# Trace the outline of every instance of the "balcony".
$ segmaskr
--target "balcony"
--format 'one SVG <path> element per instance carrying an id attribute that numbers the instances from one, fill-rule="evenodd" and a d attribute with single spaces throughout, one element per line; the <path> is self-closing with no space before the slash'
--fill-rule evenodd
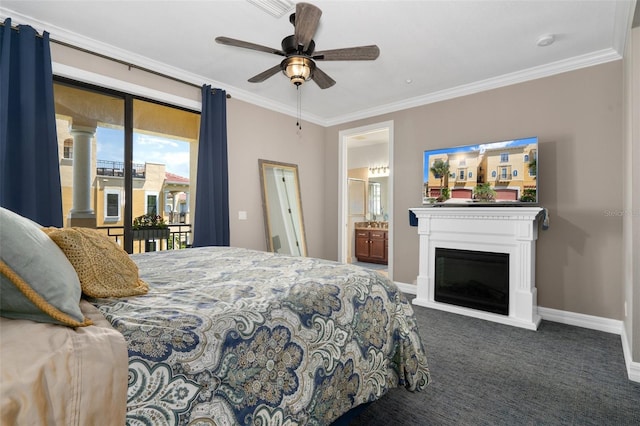
<path id="1" fill-rule="evenodd" d="M 111 161 L 101 160 L 97 160 L 97 167 L 96 172 L 98 176 L 124 177 L 124 162 Z M 132 166 L 132 177 L 144 179 L 145 177 L 145 164 L 135 164 L 135 162 Z"/>
<path id="2" fill-rule="evenodd" d="M 173 250 L 185 249 L 191 247 L 192 242 L 191 229 L 191 224 L 169 224 L 168 228 L 164 229 L 151 229 L 134 231 L 134 248 L 133 246 L 134 253 L 140 253 L 152 251 Z M 106 226 L 104 227 L 98 227 L 99 230 L 106 231 L 106 234 L 114 240 L 118 244 L 122 247 L 124 238 L 124 226 Z"/>
<path id="3" fill-rule="evenodd" d="M 496 179 L 496 181 L 509 181 L 513 179 L 513 178 L 512 174 L 508 173 L 510 174 L 499 175 Z"/>

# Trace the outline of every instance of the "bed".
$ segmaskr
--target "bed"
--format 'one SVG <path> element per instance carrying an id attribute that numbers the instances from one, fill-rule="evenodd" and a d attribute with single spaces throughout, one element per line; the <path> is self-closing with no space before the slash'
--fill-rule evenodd
<path id="1" fill-rule="evenodd" d="M 392 282 L 376 272 L 353 266 L 311 258 L 292 257 L 238 248 L 210 247 L 132 255 L 140 270 L 140 277 L 149 284 L 150 291 L 145 295 L 128 298 L 90 300 L 126 339 L 129 356 L 129 383 L 127 420 L 129 424 L 179 425 L 196 424 L 229 424 L 283 425 L 288 424 L 328 425 L 352 408 L 380 397 L 393 387 L 403 386 L 412 391 L 422 390 L 429 380 L 426 358 L 410 306 Z"/>
<path id="2" fill-rule="evenodd" d="M 393 387 L 404 387 L 410 391 L 422 391 L 430 381 L 426 357 L 411 307 L 394 283 L 375 271 L 320 259 L 293 257 L 240 248 L 212 247 L 129 255 L 101 234 L 84 228 L 42 230 L 1 210 L 0 282 L 2 286 L 0 334 L 2 363 L 1 402 L 3 424 L 95 424 L 95 419 L 105 420 L 99 424 L 130 425 L 330 425 L 355 408 L 374 402 Z M 16 302 L 13 297 L 29 296 L 30 306 Z M 75 398 L 63 392 L 72 382 Z M 42 302 L 45 307 L 26 312 Z M 59 286 L 68 288 L 60 295 Z"/>

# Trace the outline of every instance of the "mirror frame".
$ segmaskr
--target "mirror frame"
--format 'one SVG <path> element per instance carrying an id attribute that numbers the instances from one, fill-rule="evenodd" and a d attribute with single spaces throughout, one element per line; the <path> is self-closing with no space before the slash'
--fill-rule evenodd
<path id="1" fill-rule="evenodd" d="M 300 255 L 306 258 L 307 252 L 306 233 L 304 223 L 304 216 L 302 208 L 301 194 L 297 164 L 286 163 L 268 160 L 260 159 L 258 161 L 260 177 L 261 190 L 267 249 L 270 252 L 275 252 L 272 235 L 272 221 L 269 207 L 266 173 L 270 169 L 282 169 L 292 171 L 294 176 L 294 182 L 296 187 L 294 191 L 297 200 L 296 204 L 299 212 L 299 216 L 297 220 L 300 230 L 298 245 L 300 248 Z M 289 253 L 289 255 L 298 255 Z"/>

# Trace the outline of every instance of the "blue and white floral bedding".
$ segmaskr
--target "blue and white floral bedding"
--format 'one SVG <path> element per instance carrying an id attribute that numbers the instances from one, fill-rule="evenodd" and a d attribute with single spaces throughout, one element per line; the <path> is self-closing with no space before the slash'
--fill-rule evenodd
<path id="1" fill-rule="evenodd" d="M 427 362 L 411 307 L 393 283 L 378 273 L 350 265 L 311 258 L 291 257 L 237 248 L 210 247 L 133 255 L 142 277 L 150 286 L 149 294 L 128 298 L 90 300 L 128 341 L 129 373 L 127 425 L 328 425 L 351 408 L 377 399 L 393 387 L 403 386 L 412 391 L 424 390 L 429 381 Z"/>

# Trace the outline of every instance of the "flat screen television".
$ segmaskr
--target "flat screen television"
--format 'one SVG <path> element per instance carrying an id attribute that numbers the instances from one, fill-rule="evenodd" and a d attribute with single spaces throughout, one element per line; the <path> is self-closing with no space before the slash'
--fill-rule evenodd
<path id="1" fill-rule="evenodd" d="M 424 151 L 423 162 L 423 205 L 446 206 L 498 206 L 533 205 L 538 203 L 538 180 L 537 175 L 538 137 L 527 138 L 438 149 Z"/>

